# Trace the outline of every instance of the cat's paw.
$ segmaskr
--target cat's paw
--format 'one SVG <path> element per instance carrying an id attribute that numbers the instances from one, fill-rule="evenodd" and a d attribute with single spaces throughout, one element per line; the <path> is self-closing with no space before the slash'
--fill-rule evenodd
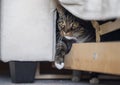
<path id="1" fill-rule="evenodd" d="M 93 78 L 92 79 L 91 78 L 89 82 L 91 83 L 89 84 L 99 84 L 99 79 L 97 78 Z"/>
<path id="2" fill-rule="evenodd" d="M 60 63 L 55 62 L 55 64 L 56 68 L 60 70 L 64 67 L 64 63 L 58 64 Z"/>

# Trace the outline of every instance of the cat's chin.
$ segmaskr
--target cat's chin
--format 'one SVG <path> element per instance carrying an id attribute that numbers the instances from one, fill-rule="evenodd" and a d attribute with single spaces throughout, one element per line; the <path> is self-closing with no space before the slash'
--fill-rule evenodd
<path id="1" fill-rule="evenodd" d="M 55 64 L 56 68 L 60 70 L 64 68 L 64 63 L 58 64 L 60 63 L 55 62 Z"/>

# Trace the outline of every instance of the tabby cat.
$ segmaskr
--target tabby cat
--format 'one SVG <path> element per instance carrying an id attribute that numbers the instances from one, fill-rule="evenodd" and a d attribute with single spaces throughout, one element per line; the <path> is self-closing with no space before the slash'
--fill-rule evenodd
<path id="1" fill-rule="evenodd" d="M 91 42 L 95 40 L 95 35 L 94 30 L 90 21 L 86 21 L 78 18 L 73 15 L 65 9 L 63 8 L 59 8 L 57 9 L 58 13 L 57 26 L 58 28 L 57 33 L 57 37 L 56 52 L 55 61 L 55 65 L 58 69 L 62 69 L 64 66 L 64 58 L 67 53 L 69 53 L 70 50 L 73 43 L 80 43 L 87 42 Z M 80 73 L 77 71 L 73 71 L 73 81 L 79 81 L 78 75 L 79 77 Z"/>

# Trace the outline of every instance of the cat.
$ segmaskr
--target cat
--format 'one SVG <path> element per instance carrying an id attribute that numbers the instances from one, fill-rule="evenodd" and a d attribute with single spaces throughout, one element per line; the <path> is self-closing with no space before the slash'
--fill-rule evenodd
<path id="1" fill-rule="evenodd" d="M 68 11 L 62 7 L 61 7 L 57 9 L 58 13 L 57 24 L 58 29 L 57 32 L 56 50 L 55 61 L 55 65 L 58 69 L 62 69 L 64 66 L 64 58 L 66 54 L 68 54 L 71 48 L 73 43 L 80 43 L 87 42 L 91 42 L 95 41 L 95 30 L 94 30 L 90 21 L 83 20 L 78 18 L 73 15 Z M 73 76 L 72 80 L 75 81 L 79 81 L 80 79 L 79 80 L 80 72 L 75 70 L 73 72 Z"/>
<path id="2" fill-rule="evenodd" d="M 95 40 L 95 35 L 94 30 L 90 21 L 86 21 L 78 18 L 71 14 L 71 13 L 64 9 L 63 8 L 61 12 L 61 10 L 59 11 L 58 9 L 58 14 L 57 25 L 59 32 L 56 33 L 59 34 L 57 38 L 58 40 L 57 39 L 56 51 L 55 64 L 56 66 L 57 62 L 63 65 L 64 67 L 64 62 L 63 64 L 64 59 L 61 59 L 69 52 L 64 52 L 71 49 L 70 48 L 72 44 L 72 43 L 79 43 L 86 42 L 90 42 L 94 40 Z M 68 46 L 70 45 L 69 49 L 67 49 L 67 46 Z M 68 42 L 71 43 L 71 44 L 67 45 L 65 44 L 68 44 Z M 59 57 L 57 56 L 61 56 L 61 58 Z M 61 55 L 60 53 L 61 51 Z"/>

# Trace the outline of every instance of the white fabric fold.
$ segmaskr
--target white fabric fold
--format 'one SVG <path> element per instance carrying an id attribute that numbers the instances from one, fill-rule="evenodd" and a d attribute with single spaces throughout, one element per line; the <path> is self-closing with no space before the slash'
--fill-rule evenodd
<path id="1" fill-rule="evenodd" d="M 120 6 L 120 0 L 59 0 L 60 4 L 74 15 L 80 18 L 88 20 L 101 20 L 105 19 L 118 18 L 120 17 L 120 8 L 119 10 Z"/>

